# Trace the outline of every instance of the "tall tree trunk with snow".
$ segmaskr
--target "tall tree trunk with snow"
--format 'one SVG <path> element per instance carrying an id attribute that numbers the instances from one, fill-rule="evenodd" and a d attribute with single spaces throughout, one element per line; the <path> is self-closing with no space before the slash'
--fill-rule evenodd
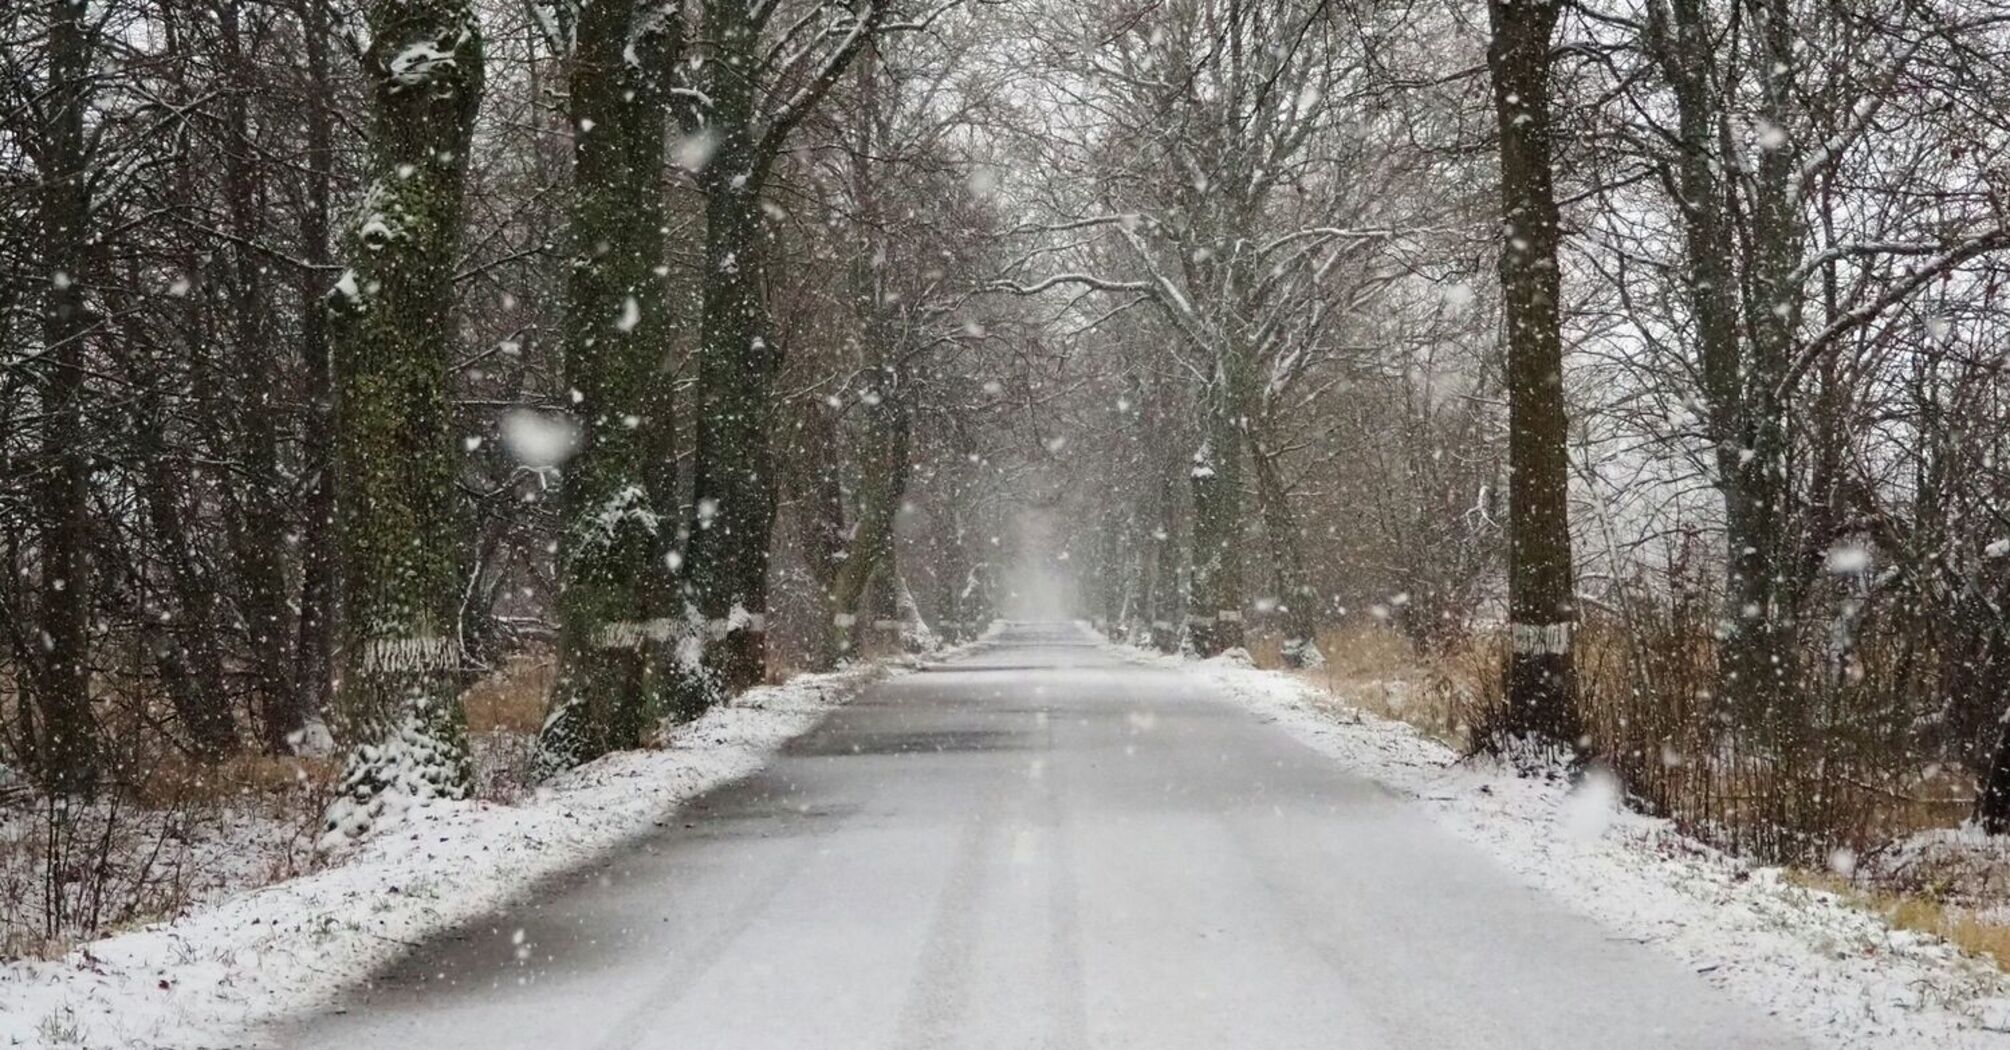
<path id="1" fill-rule="evenodd" d="M 304 409 L 302 423 L 301 471 L 305 479 L 301 533 L 301 570 L 295 651 L 295 710 L 275 713 L 274 723 L 286 727 L 286 744 L 291 751 L 314 751 L 326 744 L 324 719 L 332 683 L 340 563 L 333 536 L 336 514 L 333 411 L 334 395 L 327 312 L 322 308 L 323 269 L 332 262 L 331 227 L 334 152 L 332 114 L 324 99 L 331 89 L 328 13 L 321 0 L 298 0 L 309 99 L 304 112 L 306 198 L 299 218 L 302 260 L 307 263 L 300 277 Z"/>
<path id="2" fill-rule="evenodd" d="M 1230 377 L 1219 374 L 1207 397 L 1205 437 L 1193 457 L 1190 474 L 1193 508 L 1192 541 L 1192 580 L 1188 604 L 1188 634 L 1195 652 L 1206 658 L 1243 645 L 1242 522 L 1241 464 L 1243 436 Z"/>
<path id="3" fill-rule="evenodd" d="M 1317 611 L 1316 598 L 1305 571 L 1299 527 L 1277 461 L 1278 453 L 1251 441 L 1250 456 L 1256 483 L 1256 492 L 1277 587 L 1276 597 L 1284 636 L 1282 657 L 1292 667 L 1318 666 L 1325 661 L 1316 644 Z"/>
<path id="4" fill-rule="evenodd" d="M 1504 242 L 1500 263 L 1506 330 L 1510 424 L 1509 593 L 1510 649 L 1505 670 L 1505 707 L 1492 731 L 1498 745 L 1554 755 L 1574 755 L 1581 735 L 1573 668 L 1574 580 L 1568 515 L 1566 425 L 1563 397 L 1558 263 L 1559 215 L 1553 189 L 1551 116 L 1549 108 L 1551 45 L 1561 0 L 1490 0 L 1492 39 L 1488 54 L 1498 126 Z"/>
<path id="5" fill-rule="evenodd" d="M 678 508 L 661 503 L 650 479 L 653 433 L 672 431 L 669 329 L 664 266 L 666 83 L 682 29 L 675 1 L 589 0 L 578 11 L 570 89 L 574 147 L 573 259 L 569 274 L 564 368 L 580 439 L 564 477 L 558 674 L 549 717 L 540 736 L 538 764 L 545 772 L 567 768 L 614 749 L 636 747 L 665 705 L 651 659 L 683 632 L 667 558 Z"/>
<path id="6" fill-rule="evenodd" d="M 92 579 L 90 574 L 89 447 L 85 439 L 85 343 L 96 322 L 85 294 L 90 238 L 89 148 L 84 114 L 90 98 L 94 35 L 83 0 L 57 0 L 49 5 L 47 89 L 40 102 L 43 115 L 34 157 L 41 182 L 35 206 L 44 280 L 42 330 L 46 361 L 37 389 L 44 418 L 35 514 L 41 559 L 37 611 L 40 630 L 23 661 L 23 687 L 40 720 L 33 755 L 45 789 L 61 795 L 93 791 L 99 775 L 98 741 L 90 701 Z"/>
<path id="7" fill-rule="evenodd" d="M 453 269 L 463 218 L 464 173 L 484 72 L 483 38 L 470 0 L 373 0 L 366 10 L 372 42 L 363 59 L 373 100 L 368 187 L 344 248 L 348 268 L 331 295 L 337 400 L 340 540 L 345 571 L 344 670 L 337 704 L 355 748 L 325 825 L 331 842 L 363 834 L 409 800 L 465 797 L 472 776 L 457 691 L 461 524 L 457 488 L 459 441 L 452 427 L 449 383 L 453 346 Z"/>
<path id="8" fill-rule="evenodd" d="M 753 70 L 761 63 L 759 30 L 746 4 L 708 4 L 704 30 L 718 51 L 709 60 L 716 73 L 708 82 L 707 126 L 715 147 L 699 179 L 706 199 L 706 221 L 693 498 L 695 515 L 686 560 L 698 610 L 721 637 L 709 656 L 727 688 L 740 689 L 759 681 L 765 670 L 764 626 L 768 549 L 776 501 L 768 437 L 773 416 L 772 383 L 780 365 L 778 348 L 772 343 L 765 297 L 763 265 L 768 235 L 762 224 L 761 195 L 773 157 L 759 143 Z"/>
<path id="9" fill-rule="evenodd" d="M 778 486 L 770 450 L 781 352 L 773 340 L 766 299 L 765 265 L 772 239 L 763 222 L 763 193 L 773 165 L 793 129 L 813 110 L 882 22 L 886 0 L 867 0 L 846 25 L 830 24 L 820 31 L 836 42 L 800 84 L 783 85 L 765 82 L 776 74 L 762 37 L 777 4 L 706 4 L 703 32 L 708 47 L 702 117 L 713 151 L 698 178 L 706 200 L 707 241 L 703 259 L 696 444 L 693 477 L 694 517 L 685 561 L 696 608 L 717 640 L 707 656 L 725 688 L 738 690 L 758 682 L 765 673 L 766 581 Z M 767 105 L 766 94 L 784 90 L 794 92 L 778 109 Z M 802 53 L 817 56 L 818 48 L 809 44 Z"/>

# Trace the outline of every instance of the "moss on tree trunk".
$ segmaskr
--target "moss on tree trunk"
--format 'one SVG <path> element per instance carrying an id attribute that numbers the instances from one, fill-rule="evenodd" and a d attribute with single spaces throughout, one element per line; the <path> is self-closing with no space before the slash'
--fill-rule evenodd
<path id="1" fill-rule="evenodd" d="M 1209 657 L 1243 645 L 1243 594 L 1241 545 L 1241 472 L 1243 436 L 1232 390 L 1237 386 L 1225 375 L 1218 378 L 1207 399 L 1207 436 L 1194 456 L 1190 474 L 1193 504 L 1193 564 L 1188 613 L 1188 634 L 1196 654 Z"/>
<path id="2" fill-rule="evenodd" d="M 598 0 L 579 9 L 570 87 L 574 145 L 573 257 L 569 273 L 564 365 L 581 443 L 564 476 L 558 679 L 537 757 L 542 773 L 567 768 L 615 749 L 636 747 L 667 708 L 682 620 L 668 563 L 677 517 L 675 494 L 654 483 L 655 462 L 667 452 L 655 438 L 673 433 L 668 309 L 663 268 L 666 219 L 663 188 L 667 77 L 680 31 L 675 4 Z"/>
<path id="3" fill-rule="evenodd" d="M 326 829 L 336 838 L 360 835 L 408 801 L 464 797 L 472 779 L 457 692 L 460 540 L 457 439 L 452 429 L 449 383 L 452 349 L 453 266 L 461 224 L 465 162 L 483 81 L 483 37 L 468 0 L 375 0 L 366 8 L 373 41 L 364 61 L 373 99 L 368 189 L 344 242 L 347 269 L 331 296 L 336 395 L 339 534 L 345 589 L 341 686 L 336 697 L 343 730 L 355 745 Z"/>

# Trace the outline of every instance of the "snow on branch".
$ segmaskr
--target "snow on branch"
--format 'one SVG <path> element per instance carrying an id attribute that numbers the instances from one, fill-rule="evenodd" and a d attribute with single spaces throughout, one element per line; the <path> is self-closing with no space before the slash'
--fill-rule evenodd
<path id="1" fill-rule="evenodd" d="M 986 290 L 1007 292 L 1012 294 L 1026 296 L 1035 295 L 1058 286 L 1068 285 L 1086 287 L 1099 291 L 1152 293 L 1155 289 L 1150 283 L 1137 281 L 1122 281 L 1112 280 L 1081 272 L 1070 272 L 1051 275 L 1031 284 L 1024 284 L 1016 281 L 994 280 L 985 285 Z"/>
<path id="2" fill-rule="evenodd" d="M 1932 280 L 1974 258 L 2010 247 L 2010 227 L 2000 226 L 1959 243 L 1915 269 L 1878 297 L 1840 315 L 1802 347 L 1776 393 L 1783 395 L 1799 383 L 1827 349 L 1847 335 L 1874 322 L 1887 311 L 1903 302 Z"/>
<path id="3" fill-rule="evenodd" d="M 854 56 L 879 29 L 885 18 L 892 0 L 867 0 L 863 14 L 851 14 L 848 22 L 835 18 L 820 36 L 825 38 L 842 35 L 841 41 L 829 50 L 816 70 L 800 88 L 777 108 L 769 127 L 762 138 L 760 153 L 765 156 L 776 152 L 790 130 L 814 109 L 835 83 Z M 784 72 L 806 61 L 818 49 L 813 41 L 779 64 L 779 71 Z M 785 40 L 797 31 L 792 26 L 790 33 L 783 36 Z M 812 18 L 816 12 L 811 12 L 804 19 Z"/>

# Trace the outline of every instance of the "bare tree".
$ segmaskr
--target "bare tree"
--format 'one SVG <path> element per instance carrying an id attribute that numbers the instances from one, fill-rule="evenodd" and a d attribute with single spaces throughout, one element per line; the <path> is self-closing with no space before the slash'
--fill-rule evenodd
<path id="1" fill-rule="evenodd" d="M 1576 608 L 1570 532 L 1558 259 L 1559 215 L 1554 189 L 1552 120 L 1550 110 L 1552 45 L 1561 5 L 1557 0 L 1489 0 L 1492 40 L 1488 53 L 1499 136 L 1502 248 L 1500 267 L 1506 338 L 1509 421 L 1508 619 L 1509 637 L 1504 708 L 1494 729 L 1506 747 L 1574 755 L 1580 736 L 1571 643 Z"/>

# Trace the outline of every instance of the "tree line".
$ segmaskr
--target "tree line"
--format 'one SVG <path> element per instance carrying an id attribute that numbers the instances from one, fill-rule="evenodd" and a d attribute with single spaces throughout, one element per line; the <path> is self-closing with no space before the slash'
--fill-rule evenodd
<path id="1" fill-rule="evenodd" d="M 524 645 L 554 648 L 560 668 L 536 761 L 543 776 L 642 741 L 663 717 L 687 717 L 765 676 L 770 586 L 772 543 L 780 503 L 813 509 L 784 542 L 825 609 L 797 618 L 802 666 L 828 666 L 915 602 L 893 561 L 892 528 L 916 459 L 950 460 L 967 474 L 971 453 L 915 439 L 916 420 L 964 406 L 937 378 L 986 341 L 968 301 L 991 210 L 960 176 L 956 123 L 985 102 L 986 84 L 946 73 L 976 38 L 960 4 L 599 2 L 68 0 L 10 8 L 0 29 L 4 50 L 4 428 L 0 507 L 6 523 L 5 764 L 54 797 L 132 789 L 160 759 L 212 764 L 242 752 L 348 754 L 328 832 L 350 838 L 411 801 L 465 796 L 471 771 L 458 695 Z M 963 542 L 945 520 L 930 550 Z M 975 604 L 967 578 L 937 586 Z"/>
<path id="2" fill-rule="evenodd" d="M 1535 768 L 1604 761 L 1649 805 L 1764 853 L 1800 854 L 1870 835 L 1897 806 L 1960 797 L 1995 831 L 2010 820 L 2010 755 L 2001 726 L 2010 666 L 2001 307 L 2006 14 L 1993 0 L 1472 0 L 1169 0 L 1084 6 L 1029 0 L 46 0 L 0 13 L 0 682 L 1 762 L 49 798 L 127 791 L 164 760 L 210 766 L 243 753 L 348 755 L 328 830 L 358 835 L 409 801 L 470 790 L 461 691 L 524 650 L 551 651 L 558 668 L 534 765 L 543 777 L 627 746 L 766 677 L 934 631 L 954 638 L 1053 589 L 1117 637 L 1205 656 L 1273 642 L 1285 663 L 1317 665 L 1340 623 L 1375 623 L 1433 655 L 1480 650 L 1489 670 L 1466 719 L 1473 743 Z"/>
<path id="3" fill-rule="evenodd" d="M 1024 163 L 1052 173 L 1013 232 L 1026 242 L 999 287 L 1038 298 L 1109 366 L 1093 397 L 1136 406 L 1098 449 L 1109 459 L 1083 509 L 1103 522 L 1091 572 L 1098 615 L 1133 636 L 1210 653 L 1275 636 L 1287 662 L 1317 661 L 1319 628 L 1352 619 L 1387 625 L 1430 654 L 1480 654 L 1488 669 L 1458 702 L 1470 746 L 1507 755 L 1532 772 L 1601 761 L 1646 805 L 1727 844 L 1790 859 L 1873 845 L 1923 819 L 2006 827 L 2005 665 L 2002 310 L 2005 11 L 1999 4 L 1910 0 L 1844 5 L 1777 0 L 1506 0 L 1467 4 L 1305 2 L 1259 5 L 1197 1 L 1087 13 L 1042 8 L 1027 36 L 1045 56 L 1038 97 L 1081 114 L 1086 133 L 1013 141 Z"/>

